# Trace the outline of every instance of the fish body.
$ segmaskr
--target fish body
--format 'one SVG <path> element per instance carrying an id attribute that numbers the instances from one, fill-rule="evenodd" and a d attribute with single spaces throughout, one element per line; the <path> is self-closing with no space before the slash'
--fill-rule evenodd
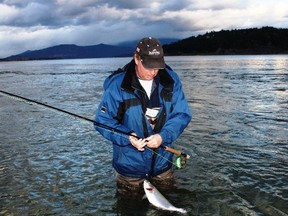
<path id="1" fill-rule="evenodd" d="M 184 209 L 175 207 L 158 191 L 156 187 L 155 187 L 147 180 L 145 180 L 143 185 L 146 196 L 150 203 L 155 206 L 161 209 L 171 211 L 176 211 L 182 213 L 186 213 L 188 212 Z"/>

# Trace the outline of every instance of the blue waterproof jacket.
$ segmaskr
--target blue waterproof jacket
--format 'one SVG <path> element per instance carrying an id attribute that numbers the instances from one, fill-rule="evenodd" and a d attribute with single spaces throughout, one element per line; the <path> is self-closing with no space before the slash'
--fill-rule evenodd
<path id="1" fill-rule="evenodd" d="M 135 62 L 133 60 L 123 68 L 116 71 L 105 80 L 104 85 L 104 94 L 102 99 L 96 112 L 95 122 L 129 133 L 135 132 L 138 137 L 145 138 L 157 133 L 161 135 L 163 141 L 162 145 L 171 147 L 172 142 L 176 140 L 187 126 L 191 120 L 192 116 L 183 92 L 181 83 L 177 74 L 168 66 L 164 69 L 159 70 L 158 74 L 154 79 L 158 80 L 158 94 L 160 105 L 160 110 L 158 114 L 157 122 L 153 130 L 145 115 L 147 100 L 147 96 L 138 79 L 135 72 Z M 161 148 L 156 149 L 157 155 L 147 148 L 143 151 L 139 151 L 131 144 L 127 135 L 123 136 L 123 134 L 111 131 L 95 125 L 95 129 L 101 133 L 104 137 L 113 143 L 113 166 L 116 171 L 122 175 L 137 178 L 144 178 L 158 175 L 170 169 L 172 165 L 173 154 Z"/>

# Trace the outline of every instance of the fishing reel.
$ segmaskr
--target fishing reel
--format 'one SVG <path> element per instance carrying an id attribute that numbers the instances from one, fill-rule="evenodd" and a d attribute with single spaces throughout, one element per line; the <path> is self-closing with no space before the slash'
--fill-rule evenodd
<path id="1" fill-rule="evenodd" d="M 174 165 L 179 169 L 182 169 L 186 167 L 186 163 L 188 158 L 189 160 L 190 156 L 178 150 L 176 150 L 167 146 L 163 146 L 162 148 L 163 148 L 167 151 L 168 151 L 176 155 L 177 155 L 176 160 Z"/>
<path id="2" fill-rule="evenodd" d="M 175 163 L 177 168 L 180 169 L 184 169 L 186 166 L 187 161 L 187 157 L 182 155 L 176 157 L 176 162 Z"/>

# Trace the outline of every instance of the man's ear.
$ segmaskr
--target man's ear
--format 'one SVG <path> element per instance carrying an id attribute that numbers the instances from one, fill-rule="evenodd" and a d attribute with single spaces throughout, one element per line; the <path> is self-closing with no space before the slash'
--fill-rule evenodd
<path id="1" fill-rule="evenodd" d="M 134 53 L 134 57 L 133 57 L 136 65 L 138 65 L 140 60 L 138 56 L 135 54 Z"/>

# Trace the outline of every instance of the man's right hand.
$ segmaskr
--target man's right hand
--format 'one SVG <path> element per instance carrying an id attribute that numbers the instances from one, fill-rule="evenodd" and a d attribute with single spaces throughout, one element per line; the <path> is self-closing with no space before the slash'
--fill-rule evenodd
<path id="1" fill-rule="evenodd" d="M 138 136 L 134 133 L 130 134 L 134 136 L 131 136 L 129 136 L 129 140 L 132 145 L 138 150 L 140 151 L 144 151 L 145 149 L 146 144 L 146 140 L 144 139 L 137 139 L 135 136 Z"/>

